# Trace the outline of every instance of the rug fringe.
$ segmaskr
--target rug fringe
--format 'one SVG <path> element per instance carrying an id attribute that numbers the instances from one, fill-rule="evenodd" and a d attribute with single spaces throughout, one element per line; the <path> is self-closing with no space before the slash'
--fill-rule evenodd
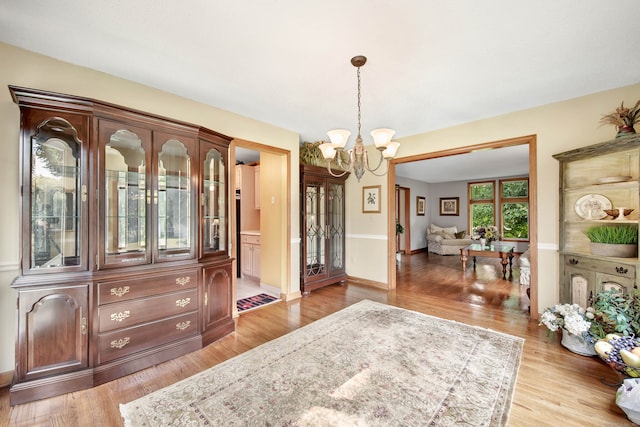
<path id="1" fill-rule="evenodd" d="M 132 427 L 132 423 L 128 413 L 127 407 L 123 404 L 119 404 L 119 408 L 121 415 L 124 420 L 124 427 Z"/>

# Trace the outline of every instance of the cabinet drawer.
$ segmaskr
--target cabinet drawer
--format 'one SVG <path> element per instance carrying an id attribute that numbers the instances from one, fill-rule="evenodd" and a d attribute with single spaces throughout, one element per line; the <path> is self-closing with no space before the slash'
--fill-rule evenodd
<path id="1" fill-rule="evenodd" d="M 600 259 L 585 258 L 578 256 L 573 256 L 567 255 L 565 258 L 565 265 L 569 267 L 574 267 L 586 270 L 630 278 L 635 278 L 635 266 L 631 264 L 627 264 L 619 262 L 609 261 L 604 261 Z"/>
<path id="2" fill-rule="evenodd" d="M 197 325 L 197 312 L 191 312 L 185 314 L 130 328 L 99 334 L 98 339 L 98 364 L 100 364 L 144 350 L 180 339 L 196 335 L 198 330 Z"/>
<path id="3" fill-rule="evenodd" d="M 198 280 L 198 270 L 188 270 L 183 272 L 144 276 L 137 279 L 102 282 L 98 282 L 98 304 L 101 305 L 109 303 L 137 298 L 144 297 L 150 294 L 159 294 L 173 292 L 184 289 L 197 288 Z"/>
<path id="4" fill-rule="evenodd" d="M 198 308 L 197 293 L 197 289 L 184 290 L 185 291 L 116 303 L 104 305 L 98 308 L 98 312 L 99 332 L 103 332 L 144 323 L 195 310 Z"/>
<path id="5" fill-rule="evenodd" d="M 258 244 L 260 244 L 260 236 L 256 235 L 241 235 L 241 243 Z"/>

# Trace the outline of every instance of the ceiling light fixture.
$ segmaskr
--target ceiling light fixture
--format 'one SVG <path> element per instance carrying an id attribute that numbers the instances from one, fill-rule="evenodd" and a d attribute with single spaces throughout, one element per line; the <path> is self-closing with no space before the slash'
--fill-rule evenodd
<path id="1" fill-rule="evenodd" d="M 356 56 L 351 59 L 351 64 L 357 68 L 357 85 L 358 132 L 355 145 L 352 149 L 346 150 L 346 156 L 343 155 L 345 146 L 352 132 L 342 129 L 337 129 L 327 132 L 330 142 L 319 145 L 324 157 L 327 161 L 327 169 L 332 176 L 339 177 L 353 170 L 358 180 L 364 175 L 365 169 L 377 176 L 383 176 L 388 172 L 390 160 L 394 158 L 400 143 L 391 140 L 396 131 L 385 128 L 376 129 L 371 132 L 376 149 L 381 153 L 378 165 L 374 169 L 370 168 L 366 148 L 363 143 L 361 135 L 361 84 L 360 69 L 366 62 L 367 58 L 363 56 Z M 383 160 L 387 160 L 387 167 L 384 173 L 376 173 L 382 164 Z M 343 172 L 337 173 L 332 170 L 332 162 Z"/>

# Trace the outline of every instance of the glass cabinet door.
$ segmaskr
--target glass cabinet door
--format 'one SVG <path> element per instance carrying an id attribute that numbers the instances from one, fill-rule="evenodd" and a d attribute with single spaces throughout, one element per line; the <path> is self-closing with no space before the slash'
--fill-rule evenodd
<path id="1" fill-rule="evenodd" d="M 99 125 L 101 152 L 100 163 L 102 174 L 100 219 L 103 225 L 101 238 L 102 246 L 101 257 L 103 266 L 113 265 L 149 263 L 150 259 L 149 243 L 147 238 L 149 224 L 148 208 L 151 196 L 148 184 L 147 166 L 149 162 L 149 143 L 151 135 L 148 130 L 100 120 Z"/>
<path id="2" fill-rule="evenodd" d="M 201 154 L 202 163 L 200 166 L 202 170 L 203 183 L 201 201 L 203 213 L 202 214 L 202 254 L 204 255 L 217 253 L 226 251 L 227 242 L 226 239 L 227 233 L 226 178 L 226 161 L 221 151 L 214 147 L 210 144 L 206 144 Z"/>
<path id="3" fill-rule="evenodd" d="M 303 214 L 305 231 L 305 238 L 302 264 L 305 278 L 312 278 L 326 275 L 326 250 L 327 228 L 325 183 L 321 180 L 317 181 L 312 179 L 306 179 L 304 183 L 305 210 Z"/>
<path id="4" fill-rule="evenodd" d="M 25 202 L 25 218 L 29 218 L 28 225 L 24 230 L 29 230 L 31 236 L 25 236 L 25 248 L 29 248 L 23 259 L 23 272 L 47 269 L 68 268 L 73 269 L 86 268 L 86 261 L 83 257 L 83 252 L 86 248 L 86 235 L 83 231 L 84 225 L 82 220 L 87 194 L 87 188 L 82 178 L 84 169 L 82 143 L 78 130 L 69 121 L 59 117 L 49 117 L 40 122 L 31 138 L 30 144 L 24 144 L 31 153 L 25 153 L 30 162 L 30 187 L 29 195 Z"/>
<path id="5" fill-rule="evenodd" d="M 328 267 L 330 272 L 339 271 L 344 269 L 344 254 L 345 242 L 344 238 L 345 230 L 344 220 L 345 206 L 345 196 L 344 198 L 345 187 L 343 182 L 334 182 L 328 181 L 328 195 L 327 199 L 328 213 L 328 240 L 329 238 Z"/>
<path id="6" fill-rule="evenodd" d="M 195 140 L 181 137 L 177 137 L 161 133 L 154 133 L 154 149 L 157 154 L 154 167 L 155 179 L 153 194 L 153 202 L 155 225 L 155 237 L 158 260 L 180 257 L 193 256 L 194 252 L 194 240 L 195 236 L 194 223 L 195 216 L 193 188 L 191 183 L 192 171 L 191 153 L 195 144 Z"/>

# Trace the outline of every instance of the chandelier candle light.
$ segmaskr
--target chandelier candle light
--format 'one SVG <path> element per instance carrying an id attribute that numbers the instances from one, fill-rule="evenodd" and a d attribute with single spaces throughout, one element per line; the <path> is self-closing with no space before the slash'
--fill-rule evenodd
<path id="1" fill-rule="evenodd" d="M 337 129 L 327 132 L 330 142 L 321 144 L 319 147 L 324 157 L 327 161 L 327 168 L 330 174 L 336 177 L 339 177 L 353 170 L 358 181 L 364 175 L 365 169 L 377 176 L 383 176 L 388 172 L 389 162 L 395 155 L 400 144 L 391 140 L 396 131 L 385 128 L 376 129 L 370 132 L 376 148 L 380 153 L 380 157 L 378 165 L 372 169 L 369 165 L 366 147 L 364 146 L 361 135 L 361 86 L 360 69 L 366 62 L 367 58 L 363 56 L 356 56 L 351 59 L 351 64 L 357 68 L 358 95 L 357 97 L 358 119 L 358 132 L 355 145 L 352 149 L 347 150 L 348 156 L 348 160 L 344 160 L 342 154 L 352 132 L 342 129 Z M 382 164 L 383 160 L 387 160 L 387 169 L 384 173 L 378 174 L 376 172 Z M 330 166 L 335 158 L 337 165 L 342 171 L 341 173 L 335 173 Z"/>

